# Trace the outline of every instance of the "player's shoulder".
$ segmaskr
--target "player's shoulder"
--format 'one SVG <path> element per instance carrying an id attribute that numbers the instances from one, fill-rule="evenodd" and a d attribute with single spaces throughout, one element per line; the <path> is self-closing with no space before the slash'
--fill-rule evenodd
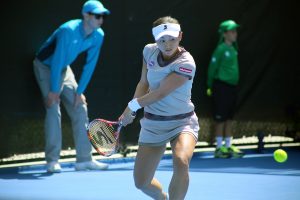
<path id="1" fill-rule="evenodd" d="M 231 48 L 223 42 L 224 43 L 219 44 L 216 49 L 221 52 L 227 51 L 227 50 Z"/>
<path id="2" fill-rule="evenodd" d="M 186 50 L 183 48 L 182 49 L 183 52 L 182 55 L 186 60 L 190 60 L 194 61 L 194 59 L 190 52 Z"/>
<path id="3" fill-rule="evenodd" d="M 143 50 L 144 57 L 145 55 L 154 54 L 152 53 L 158 50 L 157 44 L 155 43 L 151 43 L 146 45 L 145 46 Z"/>
<path id="4" fill-rule="evenodd" d="M 225 44 L 223 43 L 221 43 L 217 45 L 216 50 L 217 51 L 219 51 L 225 48 Z"/>
<path id="5" fill-rule="evenodd" d="M 64 23 L 58 28 L 58 33 L 61 35 L 69 35 L 74 33 L 75 31 L 79 29 L 80 25 L 82 20 L 78 19 L 74 19 L 76 20 L 71 20 Z"/>
<path id="6" fill-rule="evenodd" d="M 171 64 L 171 68 L 177 72 L 181 74 L 183 74 L 191 79 L 195 74 L 196 69 L 196 65 L 194 59 L 192 55 L 182 47 L 180 47 L 181 49 L 181 55 Z"/>
<path id="7" fill-rule="evenodd" d="M 60 26 L 61 31 L 62 30 L 74 30 L 78 28 L 82 22 L 83 21 L 79 19 L 75 19 L 73 20 L 68 21 L 64 23 Z"/>
<path id="8" fill-rule="evenodd" d="M 213 53 L 213 57 L 217 56 L 217 57 L 222 55 L 226 50 L 227 49 L 225 43 L 222 43 L 218 44 Z"/>
<path id="9" fill-rule="evenodd" d="M 149 50 L 153 50 L 158 49 L 157 44 L 155 43 L 148 43 L 150 44 L 146 44 L 144 48 L 144 49 Z"/>
<path id="10" fill-rule="evenodd" d="M 195 66 L 195 62 L 193 57 L 190 52 L 186 50 L 182 47 L 181 48 L 181 49 L 183 52 L 181 56 L 179 57 L 178 62 L 181 62 L 179 63 L 190 65 Z"/>

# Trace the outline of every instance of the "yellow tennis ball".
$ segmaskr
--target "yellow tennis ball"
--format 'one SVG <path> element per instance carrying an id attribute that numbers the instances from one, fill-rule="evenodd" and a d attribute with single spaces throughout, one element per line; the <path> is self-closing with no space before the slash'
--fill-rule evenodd
<path id="1" fill-rule="evenodd" d="M 280 163 L 282 163 L 286 161 L 288 157 L 287 153 L 283 150 L 281 149 L 277 149 L 274 153 L 273 155 L 275 160 Z"/>

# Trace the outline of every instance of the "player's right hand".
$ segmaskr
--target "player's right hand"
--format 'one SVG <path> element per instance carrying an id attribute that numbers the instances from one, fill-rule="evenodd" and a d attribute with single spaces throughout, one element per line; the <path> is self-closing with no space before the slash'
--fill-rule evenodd
<path id="1" fill-rule="evenodd" d="M 83 104 L 87 105 L 87 103 L 85 95 L 81 94 L 75 94 L 74 107 L 76 107 L 81 104 Z"/>
<path id="2" fill-rule="evenodd" d="M 48 108 L 52 106 L 52 104 L 57 103 L 61 102 L 60 101 L 59 95 L 58 93 L 50 92 L 49 92 L 47 96 L 45 102 L 47 108 L 48 106 Z"/>
<path id="3" fill-rule="evenodd" d="M 212 92 L 211 88 L 208 88 L 206 92 L 207 96 L 210 96 L 208 97 L 212 96 Z"/>
<path id="4" fill-rule="evenodd" d="M 123 113 L 119 118 L 119 120 L 124 127 L 133 122 L 136 116 L 136 114 L 132 114 L 134 113 L 127 107 Z"/>

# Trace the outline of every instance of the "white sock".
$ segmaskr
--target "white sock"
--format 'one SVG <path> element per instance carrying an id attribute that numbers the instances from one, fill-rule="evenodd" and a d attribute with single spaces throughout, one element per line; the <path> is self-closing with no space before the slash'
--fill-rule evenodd
<path id="1" fill-rule="evenodd" d="M 222 146 L 223 138 L 224 137 L 218 136 L 216 138 L 216 148 L 220 148 Z"/>
<path id="2" fill-rule="evenodd" d="M 225 145 L 228 149 L 231 145 L 231 143 L 232 137 L 225 137 Z"/>

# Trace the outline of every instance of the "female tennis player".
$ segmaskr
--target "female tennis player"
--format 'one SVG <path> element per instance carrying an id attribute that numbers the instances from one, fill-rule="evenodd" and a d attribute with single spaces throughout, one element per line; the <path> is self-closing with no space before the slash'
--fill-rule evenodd
<path id="1" fill-rule="evenodd" d="M 129 102 L 127 107 L 119 119 L 125 126 L 133 122 L 136 110 L 144 107 L 144 117 L 140 120 L 141 128 L 139 138 L 139 146 L 136 158 L 134 170 L 134 179 L 136 187 L 154 199 L 161 200 L 166 199 L 179 200 L 184 199 L 188 189 L 189 181 L 189 164 L 197 141 L 199 128 L 198 119 L 194 111 L 194 106 L 191 100 L 191 90 L 196 68 L 194 60 L 190 53 L 183 48 L 179 44 L 182 39 L 182 34 L 179 22 L 170 16 L 166 16 L 158 19 L 153 23 L 152 33 L 156 43 L 145 45 L 143 52 L 143 63 L 141 77 L 139 82 L 136 87 L 133 99 Z M 170 142 L 173 156 L 173 175 L 169 186 L 168 193 L 163 191 L 162 185 L 154 176 L 157 167 L 168 142 Z"/>

